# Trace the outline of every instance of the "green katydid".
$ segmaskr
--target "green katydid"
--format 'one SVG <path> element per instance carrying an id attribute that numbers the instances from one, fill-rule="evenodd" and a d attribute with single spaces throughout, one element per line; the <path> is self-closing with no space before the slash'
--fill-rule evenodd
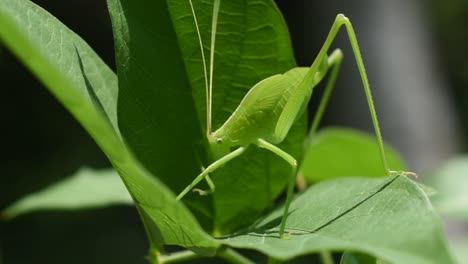
<path id="1" fill-rule="evenodd" d="M 374 105 L 366 73 L 353 27 L 348 18 L 341 14 L 337 15 L 324 44 L 310 68 L 302 67 L 292 69 L 283 74 L 279 74 L 266 78 L 255 85 L 245 96 L 237 108 L 223 125 L 214 132 L 211 127 L 212 111 L 211 106 L 212 100 L 214 56 L 217 20 L 221 0 L 214 0 L 210 49 L 209 68 L 207 66 L 202 40 L 192 0 L 188 0 L 190 4 L 191 10 L 198 36 L 204 72 L 206 92 L 207 126 L 207 136 L 213 162 L 198 175 L 176 198 L 180 200 L 201 181 L 205 178 L 212 192 L 214 189 L 214 185 L 210 178 L 209 174 L 244 152 L 252 144 L 270 151 L 282 158 L 292 167 L 283 214 L 278 234 L 283 237 L 290 204 L 292 200 L 297 171 L 297 163 L 296 159 L 276 146 L 284 140 L 295 120 L 304 112 L 311 97 L 313 89 L 325 76 L 331 70 L 330 76 L 318 109 L 313 121 L 309 136 L 314 134 L 322 117 L 339 71 L 343 56 L 341 50 L 337 49 L 328 56 L 327 53 L 337 33 L 342 26 L 346 28 L 361 77 L 373 123 L 381 158 L 385 172 L 389 175 L 401 172 L 390 171 L 387 165 L 382 138 Z M 206 192 L 198 190 L 202 195 Z"/>

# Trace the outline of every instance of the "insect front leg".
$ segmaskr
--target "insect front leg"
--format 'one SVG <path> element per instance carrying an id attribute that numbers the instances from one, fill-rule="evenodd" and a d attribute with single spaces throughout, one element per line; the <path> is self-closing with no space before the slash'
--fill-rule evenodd
<path id="1" fill-rule="evenodd" d="M 209 187 L 209 190 L 204 190 L 197 188 L 195 188 L 191 191 L 196 192 L 200 193 L 199 194 L 203 196 L 206 195 L 213 193 L 215 191 L 215 187 L 214 183 L 211 179 L 208 173 L 205 178 L 206 181 Z M 205 169 L 202 165 L 202 171 L 206 170 Z"/>
<path id="2" fill-rule="evenodd" d="M 201 173 L 178 195 L 176 199 L 180 200 L 191 190 L 202 180 L 206 178 L 209 173 L 214 171 L 236 157 L 237 157 L 243 153 L 244 153 L 247 148 L 248 147 L 239 147 L 239 148 L 222 157 L 211 164 Z"/>

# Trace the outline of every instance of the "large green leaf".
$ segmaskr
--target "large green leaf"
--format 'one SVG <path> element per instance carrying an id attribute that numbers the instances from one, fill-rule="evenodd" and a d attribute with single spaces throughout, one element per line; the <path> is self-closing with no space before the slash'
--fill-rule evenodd
<path id="1" fill-rule="evenodd" d="M 442 215 L 465 220 L 468 219 L 468 156 L 459 156 L 448 161 L 435 171 L 431 173 L 425 182 L 427 184 L 435 189 L 437 193 L 430 197 L 437 211 Z"/>
<path id="2" fill-rule="evenodd" d="M 2 212 L 2 216 L 11 219 L 20 215 L 36 211 L 51 210 L 70 210 L 96 208 L 114 205 L 132 205 L 133 201 L 116 171 L 112 169 L 102 170 L 98 171 L 89 169 L 80 169 L 74 176 L 58 182 L 36 193 L 30 194 L 22 198 L 7 208 Z"/>
<path id="3" fill-rule="evenodd" d="M 158 174 L 175 192 L 179 192 L 194 179 L 201 169 L 202 164 L 206 167 L 209 163 L 204 149 L 206 139 L 200 136 L 206 133 L 206 113 L 205 80 L 199 42 L 193 15 L 189 1 L 149 1 L 109 0 L 115 37 L 120 90 L 119 105 L 119 123 L 122 133 L 138 157 L 149 170 Z M 295 65 L 286 26 L 272 0 L 255 1 L 221 1 L 217 27 L 214 65 L 213 126 L 217 128 L 226 120 L 250 88 L 265 77 L 288 70 Z M 194 194 L 183 200 L 206 212 L 206 216 L 214 219 L 215 233 L 222 233 L 250 223 L 264 210 L 283 189 L 290 169 L 287 164 L 267 151 L 251 147 L 248 152 L 213 174 L 217 191 L 200 203 Z M 194 0 L 193 3 L 206 55 L 209 55 L 213 1 Z M 281 147 L 300 159 L 305 123 L 303 118 Z M 214 216 L 210 211 L 206 203 L 213 204 Z"/>
<path id="4" fill-rule="evenodd" d="M 133 157 L 122 142 L 116 129 L 116 109 L 117 95 L 116 76 L 102 61 L 85 42 L 51 15 L 28 0 L 1 0 L 0 5 L 0 38 L 30 69 L 61 102 L 85 128 L 98 144 L 108 157 L 121 176 L 143 216 L 153 245 L 158 243 L 175 244 L 190 248 L 202 254 L 214 254 L 218 243 L 203 231 L 196 220 L 183 204 L 176 201 L 173 193 L 161 182 L 155 177 L 150 175 Z"/>
<path id="5" fill-rule="evenodd" d="M 272 75 L 284 72 L 295 66 L 287 28 L 279 12 L 272 0 L 261 0 L 259 1 L 221 1 L 217 24 L 216 40 L 214 49 L 213 98 L 213 130 L 219 128 L 233 112 L 250 88 L 263 79 Z M 286 184 L 290 169 L 288 164 L 270 152 L 252 147 L 245 154 L 229 163 L 222 169 L 212 174 L 217 189 L 214 194 L 215 226 L 217 233 L 224 233 L 251 222 L 277 197 Z M 202 58 L 196 28 L 189 1 L 169 0 L 169 8 L 192 88 L 199 119 L 202 123 L 201 127 L 205 129 L 206 113 L 205 85 Z M 213 1 L 195 0 L 193 4 L 200 32 L 207 63 L 209 62 Z M 291 129 L 288 138 L 278 146 L 298 159 L 301 159 L 302 145 L 305 130 L 305 116 Z"/>
<path id="6" fill-rule="evenodd" d="M 195 176 L 201 172 L 200 157 L 204 156 L 203 152 L 197 153 L 203 143 L 191 92 L 189 83 L 165 1 L 149 1 L 109 0 L 108 4 L 112 20 L 115 43 L 116 59 L 119 81 L 119 96 L 118 105 L 119 127 L 123 137 L 135 155 L 148 170 L 159 177 L 174 193 L 178 192 L 191 182 Z M 207 201 L 192 201 L 192 205 L 201 210 L 206 218 L 211 218 L 212 213 Z M 194 194 L 191 198 L 198 198 Z"/>
<path id="7" fill-rule="evenodd" d="M 278 208 L 246 232 L 216 240 L 205 233 L 188 209 L 181 203 L 176 201 L 174 194 L 158 177 L 167 178 L 156 169 L 153 174 L 149 172 L 140 163 L 131 155 L 117 130 L 117 89 L 115 76 L 86 43 L 44 10 L 27 0 L 1 0 L 0 5 L 0 38 L 31 70 L 82 124 L 101 147 L 121 176 L 141 214 L 153 246 L 161 244 L 174 244 L 189 248 L 200 254 L 213 255 L 221 243 L 238 247 L 257 249 L 279 259 L 284 259 L 324 250 L 352 250 L 365 252 L 393 262 L 402 263 L 450 263 L 438 222 L 426 197 L 415 184 L 403 177 L 370 179 L 356 178 L 341 179 L 322 183 L 312 187 L 293 202 L 286 229 L 291 232 L 289 241 L 277 238 L 282 208 Z M 143 29 L 151 36 L 152 28 L 136 20 L 141 28 L 128 27 L 124 9 L 116 1 L 117 5 L 111 6 L 114 20 L 121 19 L 113 26 L 120 25 L 121 38 L 129 40 L 116 45 L 122 57 L 128 47 L 139 44 L 131 43 L 133 34 L 139 35 Z M 195 134 L 181 139 L 181 146 L 173 136 L 165 138 L 179 147 L 190 144 L 190 152 L 197 148 L 193 138 L 203 133 L 197 132 L 198 123 L 189 118 L 182 122 L 188 130 L 193 129 Z M 204 154 L 188 153 L 177 157 L 188 157 L 188 161 L 181 161 L 180 166 L 193 166 L 192 170 L 198 170 L 197 154 L 203 160 Z M 162 95 L 170 102 L 172 92 L 183 97 L 183 102 L 191 103 L 186 90 L 167 89 Z M 208 202 L 198 200 L 191 204 L 205 210 Z M 218 221 L 217 228 L 230 229 L 229 221 Z M 251 1 L 267 8 L 273 8 L 270 2 Z M 128 87 L 127 97 L 119 100 L 136 100 L 131 95 L 132 89 Z M 172 33 L 161 36 L 161 41 L 171 39 Z M 131 120 L 127 120 L 130 131 L 123 133 L 126 138 L 131 133 Z M 252 203 L 257 203 L 250 196 L 241 197 Z M 140 78 L 145 78 L 146 69 L 142 66 Z M 162 124 L 153 120 L 148 126 L 158 126 Z M 234 176 L 228 180 L 242 179 L 243 175 Z M 128 78 L 138 78 L 122 74 L 123 82 Z M 273 182 L 265 178 L 269 190 Z M 143 147 L 137 145 L 133 149 L 144 151 Z M 167 16 L 166 9 L 156 9 L 161 12 Z M 139 153 L 139 158 L 144 161 L 144 153 Z M 149 91 L 147 97 L 155 97 Z M 276 192 L 282 188 L 278 183 Z M 176 185 L 171 179 L 167 183 Z M 280 163 L 276 159 L 269 162 Z M 124 69 L 129 65 L 120 65 Z M 180 43 L 180 38 L 174 44 Z"/>
<path id="8" fill-rule="evenodd" d="M 309 146 L 306 152 L 305 158 L 301 168 L 301 171 L 306 179 L 311 182 L 315 182 L 339 177 L 354 176 L 378 177 L 386 175 L 380 155 L 377 142 L 374 136 L 364 133 L 354 129 L 347 128 L 329 127 L 320 131 L 313 137 Z M 388 145 L 384 145 L 388 164 L 390 169 L 397 171 L 406 169 L 405 163 L 396 151 Z"/>
<path id="9" fill-rule="evenodd" d="M 443 236 L 439 220 L 427 198 L 417 185 L 406 177 L 398 177 L 368 178 L 359 178 L 351 177 L 325 181 L 311 187 L 295 199 L 291 206 L 286 230 L 290 235 L 289 239 L 278 239 L 278 231 L 282 208 L 277 209 L 244 233 L 226 237 L 220 241 L 234 247 L 255 249 L 279 259 L 288 259 L 301 255 L 325 250 L 336 251 L 349 250 L 363 252 L 393 263 L 429 264 L 434 263 L 454 263 L 448 252 Z"/>

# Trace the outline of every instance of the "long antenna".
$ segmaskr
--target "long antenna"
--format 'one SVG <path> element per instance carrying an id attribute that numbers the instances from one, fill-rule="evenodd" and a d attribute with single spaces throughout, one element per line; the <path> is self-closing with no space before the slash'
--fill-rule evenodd
<path id="1" fill-rule="evenodd" d="M 206 61 L 203 46 L 201 35 L 199 28 L 197 19 L 192 1 L 193 0 L 189 0 L 189 2 L 191 9 L 196 29 L 198 37 L 200 49 L 202 57 L 203 68 L 204 72 L 205 85 L 206 105 L 206 111 L 207 117 L 206 115 L 207 121 L 206 119 L 207 125 L 207 133 L 210 134 L 211 132 L 211 99 L 210 90 L 208 84 L 208 79 Z"/>
<path id="2" fill-rule="evenodd" d="M 207 117 L 208 121 L 207 126 L 208 133 L 211 134 L 212 124 L 212 101 L 213 79 L 214 61 L 215 41 L 217 26 L 217 22 L 220 4 L 220 0 L 214 0 L 213 8 L 212 25 L 211 37 L 210 52 L 210 63 L 209 86 L 209 92 L 207 108 Z"/>

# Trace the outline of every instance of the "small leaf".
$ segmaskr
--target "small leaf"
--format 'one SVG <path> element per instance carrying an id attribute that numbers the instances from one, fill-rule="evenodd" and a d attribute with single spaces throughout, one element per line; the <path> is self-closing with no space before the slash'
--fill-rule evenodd
<path id="1" fill-rule="evenodd" d="M 278 239 L 279 224 L 283 208 L 278 208 L 245 232 L 220 239 L 222 243 L 235 247 L 255 249 L 273 257 L 284 260 L 298 256 L 326 250 L 331 251 L 340 251 L 347 250 L 363 252 L 392 263 L 433 264 L 454 262 L 449 254 L 438 217 L 434 212 L 427 198 L 417 185 L 406 177 L 392 177 L 368 178 L 346 177 L 322 182 L 311 187 L 305 192 L 297 197 L 292 203 L 286 229 L 289 234 L 289 239 Z"/>
<path id="2" fill-rule="evenodd" d="M 104 207 L 114 205 L 133 205 L 133 201 L 116 171 L 112 169 L 96 171 L 89 169 L 82 169 L 73 176 L 57 183 L 38 192 L 26 196 L 4 210 L 3 214 L 7 219 L 11 219 L 20 215 L 36 211 L 49 210 L 75 210 Z"/>
<path id="3" fill-rule="evenodd" d="M 347 128 L 330 127 L 321 130 L 313 137 L 302 165 L 301 170 L 306 180 L 313 182 L 346 176 L 360 176 L 373 177 L 386 176 L 376 140 L 374 136 L 352 129 Z M 403 160 L 395 150 L 386 144 L 385 149 L 388 163 L 390 170 L 405 170 L 406 166 Z"/>
<path id="4" fill-rule="evenodd" d="M 459 156 L 448 161 L 435 171 L 431 173 L 424 182 L 434 188 L 438 192 L 430 198 L 437 211 L 444 216 L 448 216 L 461 219 L 468 219 L 468 156 Z"/>

